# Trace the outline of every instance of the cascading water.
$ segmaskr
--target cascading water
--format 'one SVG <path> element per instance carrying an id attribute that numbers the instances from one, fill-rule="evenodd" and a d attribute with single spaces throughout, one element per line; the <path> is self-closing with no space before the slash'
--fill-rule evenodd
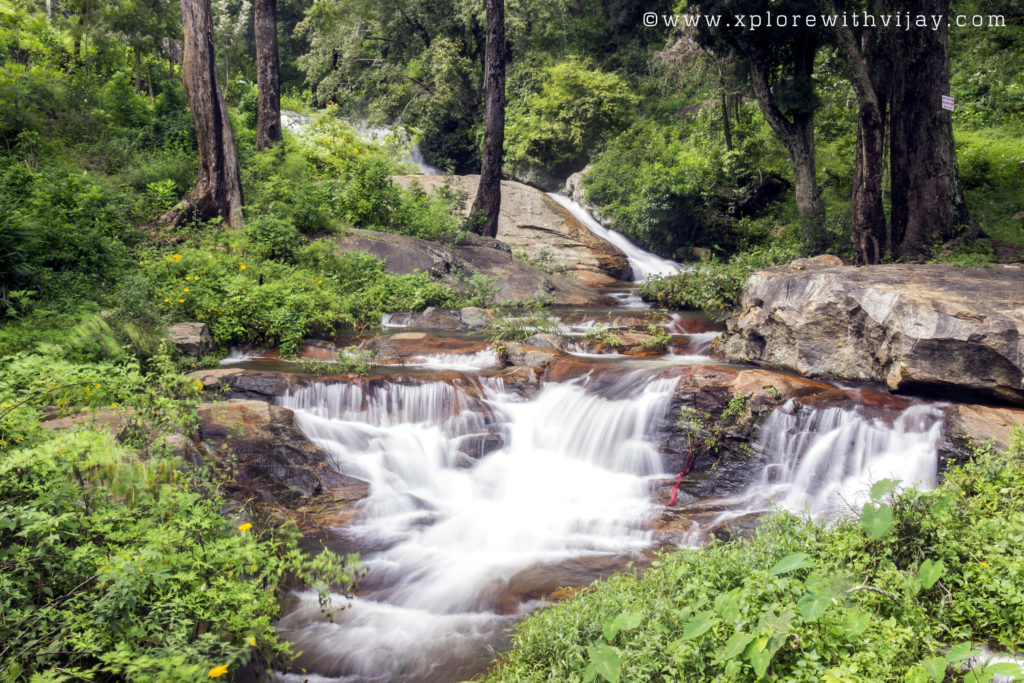
<path id="1" fill-rule="evenodd" d="M 762 475 L 737 502 L 737 511 L 766 510 L 773 506 L 827 520 L 856 513 L 867 499 L 872 484 L 885 478 L 900 482 L 901 486 L 929 490 L 935 486 L 942 423 L 940 410 L 930 405 L 914 405 L 902 411 L 890 423 L 878 417 L 866 417 L 859 409 L 835 407 L 823 408 L 798 407 L 792 400 L 774 410 L 761 428 L 753 450 L 764 459 Z"/>
<path id="2" fill-rule="evenodd" d="M 360 596 L 330 622 L 323 617 L 316 594 L 301 594 L 298 606 L 280 621 L 279 630 L 303 652 L 297 665 L 341 681 L 411 681 L 456 680 L 473 674 L 490 660 L 516 616 L 530 609 L 529 590 L 566 563 L 626 555 L 648 548 L 652 541 L 647 522 L 656 511 L 650 498 L 651 482 L 663 470 L 655 442 L 676 381 L 642 370 L 625 374 L 613 385 L 598 389 L 584 380 L 546 385 L 528 401 L 503 389 L 497 381 L 486 382 L 472 390 L 443 383 L 377 385 L 371 391 L 354 384 L 317 384 L 283 397 L 280 403 L 295 410 L 298 426 L 332 455 L 339 470 L 371 483 L 361 521 L 345 530 L 369 571 Z M 500 431 L 505 445 L 476 461 L 470 461 L 459 451 L 460 439 Z"/>
<path id="3" fill-rule="evenodd" d="M 565 208 L 594 234 L 617 247 L 626 255 L 632 270 L 634 282 L 644 282 L 648 277 L 662 275 L 672 275 L 680 272 L 685 268 L 676 262 L 662 258 L 644 250 L 631 242 L 626 236 L 601 224 L 582 206 L 570 198 L 560 194 L 549 193 L 548 196 Z"/>

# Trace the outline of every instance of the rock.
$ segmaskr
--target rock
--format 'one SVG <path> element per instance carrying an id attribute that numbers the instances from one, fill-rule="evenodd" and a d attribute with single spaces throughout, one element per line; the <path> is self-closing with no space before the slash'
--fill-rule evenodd
<path id="1" fill-rule="evenodd" d="M 253 497 L 265 504 L 281 506 L 291 510 L 319 498 L 330 501 L 334 509 L 353 505 L 368 494 L 368 484 L 339 473 L 330 466 L 330 456 L 319 447 L 309 442 L 295 425 L 293 412 L 287 408 L 253 400 L 231 400 L 222 402 L 202 404 L 199 409 L 199 433 L 205 444 L 215 454 L 230 453 L 235 460 L 235 475 L 231 484 L 225 484 L 228 493 L 236 497 Z"/>
<path id="2" fill-rule="evenodd" d="M 487 327 L 489 323 L 489 317 L 486 310 L 478 307 L 465 307 L 460 310 L 461 321 L 466 328 L 470 330 L 477 330 Z"/>
<path id="3" fill-rule="evenodd" d="M 219 368 L 193 372 L 188 376 L 201 382 L 204 390 L 204 394 L 210 397 L 221 398 L 271 400 L 285 393 L 290 388 L 291 380 L 288 376 L 271 372 L 264 372 L 238 368 Z"/>
<path id="4" fill-rule="evenodd" d="M 745 284 L 740 302 L 728 321 L 726 331 L 714 344 L 715 351 L 728 360 L 774 366 L 812 376 L 885 383 L 893 391 L 937 395 L 949 401 L 968 402 L 979 397 L 1024 404 L 1024 271 L 1017 268 L 963 269 L 939 265 L 884 265 L 858 268 L 850 267 L 777 267 L 753 274 Z"/>
<path id="5" fill-rule="evenodd" d="M 445 310 L 429 307 L 424 311 L 412 314 L 409 321 L 409 326 L 418 329 L 432 329 L 452 331 L 459 331 L 469 329 L 463 322 L 459 311 Z"/>
<path id="6" fill-rule="evenodd" d="M 540 190 L 518 182 L 502 181 L 502 199 L 497 238 L 511 247 L 513 254 L 523 254 L 531 261 L 545 263 L 549 268 L 600 275 L 605 279 L 597 282 L 613 282 L 618 279 L 629 279 L 631 271 L 626 257 L 618 248 L 596 236 L 566 210 Z M 432 191 L 448 182 L 457 190 L 465 192 L 468 197 L 464 210 L 467 216 L 479 184 L 479 175 L 447 177 L 414 175 L 395 177 L 396 182 L 404 186 L 417 182 L 428 191 Z"/>
<path id="7" fill-rule="evenodd" d="M 583 176 L 591 170 L 592 165 L 588 163 L 581 171 L 571 174 L 566 180 L 563 192 L 574 201 L 583 206 L 587 207 L 587 200 L 585 188 L 583 186 Z"/>
<path id="8" fill-rule="evenodd" d="M 512 258 L 508 246 L 494 240 L 474 235 L 466 235 L 459 244 L 450 247 L 409 236 L 353 229 L 337 241 L 340 251 L 364 251 L 383 260 L 388 271 L 393 274 L 409 274 L 418 270 L 425 272 L 458 291 L 467 292 L 467 282 L 477 271 L 492 278 L 498 289 L 496 296 L 496 303 L 521 304 L 540 299 L 546 299 L 555 304 L 575 306 L 614 306 L 614 300 L 569 276 L 547 273 L 525 262 Z"/>
<path id="9" fill-rule="evenodd" d="M 811 268 L 817 268 L 840 267 L 844 265 L 843 261 L 839 257 L 832 255 L 824 254 L 815 257 L 796 259 L 789 264 L 789 267 L 795 270 L 805 270 Z"/>
<path id="10" fill-rule="evenodd" d="M 564 355 L 555 350 L 531 346 L 525 344 L 513 343 L 506 346 L 503 354 L 508 364 L 514 366 L 528 367 L 540 369 L 545 369 L 550 363 Z"/>
<path id="11" fill-rule="evenodd" d="M 87 410 L 76 414 L 53 418 L 43 421 L 40 426 L 53 431 L 60 431 L 81 428 L 104 431 L 116 438 L 121 437 L 129 426 L 135 412 L 129 408 L 101 408 L 94 410 Z"/>
<path id="12" fill-rule="evenodd" d="M 214 350 L 214 345 L 212 337 L 206 324 L 198 322 L 188 322 L 172 325 L 167 328 L 167 336 L 182 354 L 199 357 L 206 355 Z"/>
<path id="13" fill-rule="evenodd" d="M 473 354 L 487 349 L 490 344 L 479 339 L 469 339 L 449 337 L 436 337 L 426 333 L 410 332 L 391 335 L 379 336 L 364 342 L 363 346 L 375 352 L 378 356 L 377 362 L 386 363 L 388 359 L 399 361 L 406 359 L 431 355 L 450 354 L 454 355 Z"/>
<path id="14" fill-rule="evenodd" d="M 568 338 L 553 334 L 547 333 L 539 333 L 531 336 L 524 340 L 524 344 L 540 348 L 556 350 L 560 351 L 564 350 L 569 342 Z"/>
<path id="15" fill-rule="evenodd" d="M 957 404 L 945 408 L 946 426 L 943 443 L 940 447 L 940 455 L 943 466 L 962 463 L 973 457 L 974 449 L 991 441 L 997 451 L 1007 450 L 1010 446 L 1015 427 L 1024 426 L 1024 410 L 980 405 L 971 405 Z"/>
<path id="16" fill-rule="evenodd" d="M 1019 212 L 1013 216 L 1012 220 L 1024 223 L 1024 212 Z"/>

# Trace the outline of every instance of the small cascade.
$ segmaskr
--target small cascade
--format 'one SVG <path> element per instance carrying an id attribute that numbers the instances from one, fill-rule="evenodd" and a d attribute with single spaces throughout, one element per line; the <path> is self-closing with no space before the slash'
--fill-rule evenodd
<path id="1" fill-rule="evenodd" d="M 859 409 L 834 407 L 820 408 L 799 407 L 790 400 L 771 414 L 761 429 L 754 450 L 766 459 L 761 479 L 751 485 L 745 497 L 753 505 L 773 504 L 799 514 L 809 513 L 812 517 L 828 519 L 857 513 L 868 497 L 871 484 L 882 479 L 897 480 L 902 486 L 928 490 L 935 487 L 942 420 L 939 409 L 923 404 L 910 406 L 889 422 L 879 417 L 866 417 Z"/>
<path id="2" fill-rule="evenodd" d="M 339 470 L 370 482 L 370 496 L 363 502 L 362 519 L 344 531 L 354 547 L 362 551 L 367 575 L 362 594 L 330 622 L 324 618 L 314 593 L 300 594 L 297 605 L 277 626 L 302 654 L 297 665 L 340 681 L 424 681 L 468 678 L 492 658 L 491 647 L 500 647 L 514 618 L 533 607 L 528 596 L 561 565 L 590 557 L 624 557 L 648 548 L 653 540 L 647 522 L 657 511 L 648 494 L 654 478 L 663 474 L 657 443 L 676 381 L 647 370 L 625 372 L 611 384 L 589 386 L 587 379 L 546 385 L 529 399 L 504 391 L 499 380 L 465 388 L 441 382 L 418 384 L 314 384 L 281 398 L 281 403 L 295 410 L 298 427 L 333 456 Z M 458 450 L 462 438 L 487 432 L 500 434 L 503 445 L 470 464 Z"/>
<path id="3" fill-rule="evenodd" d="M 646 251 L 632 242 L 624 235 L 603 225 L 582 206 L 570 198 L 561 194 L 549 193 L 548 196 L 565 208 L 594 234 L 617 247 L 626 255 L 632 270 L 634 282 L 643 282 L 650 276 L 671 275 L 685 270 L 683 266 L 673 261 L 659 257 Z"/>

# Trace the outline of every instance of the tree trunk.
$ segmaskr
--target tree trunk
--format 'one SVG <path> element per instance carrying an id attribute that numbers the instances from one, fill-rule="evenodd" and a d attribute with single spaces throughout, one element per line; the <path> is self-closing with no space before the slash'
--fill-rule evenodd
<path id="1" fill-rule="evenodd" d="M 220 216 L 229 227 L 240 228 L 243 223 L 242 205 L 243 201 L 235 143 L 226 107 L 218 86 L 212 28 L 210 0 L 181 0 L 184 33 L 183 80 L 196 131 L 199 154 L 199 172 L 196 185 L 179 203 L 160 219 L 166 225 L 177 225 L 189 218 L 207 219 Z"/>
<path id="2" fill-rule="evenodd" d="M 891 113 L 891 183 L 892 187 L 891 244 L 894 255 L 907 260 L 923 260 L 928 254 L 929 247 L 953 238 L 959 228 L 967 227 L 969 218 L 959 177 L 953 136 L 951 112 L 941 109 L 941 96 L 949 93 L 948 28 L 942 21 L 938 30 L 914 30 L 900 33 L 893 60 L 900 67 L 894 70 L 894 86 Z M 922 3 L 922 13 L 948 16 L 950 0 L 928 0 Z"/>
<path id="3" fill-rule="evenodd" d="M 886 220 L 882 192 L 885 164 L 886 113 L 891 93 L 890 76 L 892 72 L 891 50 L 893 42 L 892 36 L 881 28 L 864 29 L 859 36 L 848 26 L 835 28 L 838 41 L 845 55 L 852 85 L 858 101 L 858 122 L 856 155 L 851 202 L 851 237 L 856 265 L 878 264 L 884 256 L 887 245 L 886 234 Z M 886 0 L 879 0 L 868 4 L 869 14 L 880 14 L 891 10 Z M 823 9 L 834 14 L 839 13 L 833 1 L 823 2 Z"/>
<path id="4" fill-rule="evenodd" d="M 279 62 L 276 19 L 276 0 L 255 0 L 254 27 L 256 52 L 258 96 L 256 149 L 267 149 L 281 139 L 280 93 L 279 86 Z"/>
<path id="5" fill-rule="evenodd" d="M 505 56 L 506 46 L 504 22 L 504 0 L 486 0 L 486 15 L 487 33 L 485 59 L 485 79 L 484 84 L 486 104 L 484 145 L 481 175 L 478 192 L 470 213 L 476 233 L 492 237 L 497 235 L 501 196 L 501 185 L 505 115 Z"/>
<path id="6" fill-rule="evenodd" d="M 748 54 L 751 82 L 755 97 L 766 120 L 787 149 L 794 173 L 794 187 L 805 247 L 817 254 L 826 247 L 823 239 L 824 209 L 816 176 L 816 167 L 813 111 L 792 113 L 788 119 L 776 106 L 769 82 L 769 66 L 755 55 Z M 795 61 L 795 77 L 810 79 L 817 48 L 816 44 L 809 42 L 797 47 L 798 57 Z"/>

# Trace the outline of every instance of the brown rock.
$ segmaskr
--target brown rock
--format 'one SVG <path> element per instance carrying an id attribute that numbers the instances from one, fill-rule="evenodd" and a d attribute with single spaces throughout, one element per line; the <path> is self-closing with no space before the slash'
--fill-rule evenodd
<path id="1" fill-rule="evenodd" d="M 1024 410 L 980 405 L 969 405 L 961 404 L 950 406 L 945 409 L 946 417 L 945 437 L 941 452 L 946 462 L 963 462 L 973 455 L 974 448 L 991 442 L 997 451 L 1008 450 L 1016 427 L 1024 428 Z"/>
<path id="2" fill-rule="evenodd" d="M 893 391 L 922 392 L 967 403 L 979 396 L 1024 404 L 1024 271 L 1017 268 L 966 269 L 935 265 L 886 265 L 865 267 L 772 268 L 752 275 L 747 281 L 738 307 L 729 320 L 726 332 L 715 342 L 715 349 L 727 360 L 775 366 L 805 375 L 884 383 Z"/>
<path id="3" fill-rule="evenodd" d="M 214 350 L 214 342 L 206 324 L 198 322 L 186 322 L 172 325 L 167 328 L 167 336 L 183 355 L 187 355 L 201 357 Z"/>
<path id="4" fill-rule="evenodd" d="M 629 278 L 631 273 L 627 258 L 619 249 L 597 237 L 567 211 L 540 190 L 518 182 L 501 181 L 502 199 L 497 238 L 510 246 L 513 252 L 525 254 L 530 260 L 546 260 L 554 267 L 568 269 L 575 273 L 592 273 L 600 278 L 584 275 L 579 279 L 587 285 L 598 286 Z M 479 183 L 479 175 L 449 177 L 415 175 L 395 177 L 396 182 L 406 187 L 418 182 L 428 193 L 450 181 L 452 188 L 465 192 L 468 197 L 464 210 L 467 216 Z"/>

